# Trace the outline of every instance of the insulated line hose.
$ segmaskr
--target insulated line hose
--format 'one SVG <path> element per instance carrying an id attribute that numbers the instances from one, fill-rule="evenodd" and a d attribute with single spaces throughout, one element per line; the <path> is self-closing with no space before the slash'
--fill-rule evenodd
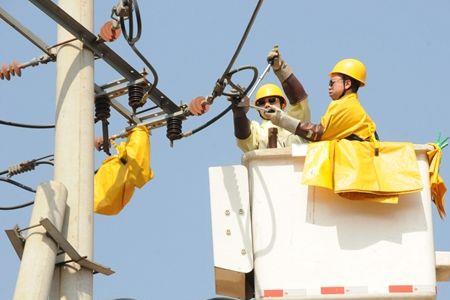
<path id="1" fill-rule="evenodd" d="M 240 41 L 237 48 L 230 61 L 222 76 L 219 78 L 213 91 L 209 97 L 208 95 L 207 101 L 210 105 L 216 97 L 220 95 L 221 91 L 218 91 L 217 88 L 219 86 L 223 86 L 224 82 L 236 60 L 245 42 L 254 22 L 259 11 L 261 6 L 262 6 L 264 0 L 259 0 L 254 10 L 250 20 Z"/>
<path id="2" fill-rule="evenodd" d="M 159 78 L 157 73 L 153 66 L 150 63 L 141 53 L 135 46 L 135 44 L 140 38 L 142 30 L 142 24 L 140 12 L 137 0 L 129 0 L 127 4 L 128 4 L 130 13 L 128 19 L 128 32 L 125 23 L 125 17 L 119 17 L 121 29 L 125 38 L 129 45 L 135 53 L 145 64 L 150 70 L 153 76 L 153 82 L 145 93 L 144 100 L 146 96 L 151 94 L 153 88 L 157 86 Z M 134 26 L 133 15 L 137 16 L 136 17 L 137 27 L 137 31 L 135 36 L 133 36 L 134 30 Z"/>
<path id="3" fill-rule="evenodd" d="M 226 78 L 228 78 L 237 73 L 242 71 L 249 70 L 253 71 L 253 76 L 252 80 L 246 89 L 243 91 L 242 96 L 244 97 L 248 92 L 254 85 L 258 78 L 258 71 L 256 67 L 252 66 L 243 66 L 226 74 Z M 233 105 L 229 105 L 228 107 L 216 116 L 202 125 L 190 131 L 183 133 L 182 132 L 182 137 L 187 137 L 196 133 L 206 128 L 221 118 L 231 110 Z M 230 78 L 229 83 L 235 88 L 239 89 L 239 87 L 233 83 Z M 231 94 L 224 93 L 224 95 L 229 95 Z"/>
<path id="4" fill-rule="evenodd" d="M 55 125 L 40 125 L 28 124 L 13 122 L 6 121 L 0 120 L 0 124 L 9 126 L 25 128 L 38 129 L 48 129 L 55 128 Z"/>

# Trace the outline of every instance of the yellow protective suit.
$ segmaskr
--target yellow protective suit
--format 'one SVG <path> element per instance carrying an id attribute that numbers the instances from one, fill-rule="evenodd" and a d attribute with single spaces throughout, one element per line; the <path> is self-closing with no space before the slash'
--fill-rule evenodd
<path id="1" fill-rule="evenodd" d="M 436 144 L 430 144 L 434 149 L 427 152 L 429 166 L 430 186 L 432 199 L 436 206 L 438 210 L 440 217 L 442 218 L 446 216 L 445 207 L 445 199 L 444 197 L 447 189 L 443 180 L 439 174 L 440 163 L 442 156 L 442 151 L 440 147 Z"/>
<path id="2" fill-rule="evenodd" d="M 330 103 L 325 114 L 321 120 L 321 124 L 324 128 L 324 132 L 320 140 L 340 140 L 346 138 L 352 134 L 356 135 L 363 140 L 367 140 L 371 138 L 376 129 L 376 125 L 365 111 L 358 99 L 358 96 L 355 92 L 342 97 L 341 99 L 333 101 Z"/>
<path id="3" fill-rule="evenodd" d="M 366 142 L 343 140 L 324 141 L 309 144 L 303 172 L 302 183 L 309 185 L 322 187 L 330 189 L 341 196 L 353 200 L 368 200 L 386 203 L 397 203 L 398 195 L 420 191 L 422 187 L 420 175 L 413 145 L 409 143 L 377 142 Z"/>
<path id="4" fill-rule="evenodd" d="M 128 137 L 127 141 L 119 144 L 116 148 L 118 154 L 105 159 L 94 178 L 94 212 L 107 215 L 114 215 L 119 213 L 130 200 L 134 192 L 135 187 L 141 188 L 146 183 L 153 178 L 153 172 L 150 167 L 150 146 L 148 129 L 144 126 L 134 128 Z"/>

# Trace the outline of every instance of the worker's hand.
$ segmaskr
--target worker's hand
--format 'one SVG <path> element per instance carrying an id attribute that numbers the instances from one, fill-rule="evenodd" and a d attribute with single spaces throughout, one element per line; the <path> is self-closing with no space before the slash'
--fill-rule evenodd
<path id="1" fill-rule="evenodd" d="M 283 59 L 280 54 L 278 46 L 274 46 L 267 56 L 267 60 L 271 65 L 273 70 L 281 83 L 283 83 L 293 72 L 292 70 Z"/>
<path id="2" fill-rule="evenodd" d="M 265 112 L 264 114 L 268 117 L 273 124 L 289 131 L 290 132 L 295 134 L 297 128 L 301 121 L 290 116 L 285 112 L 276 106 L 270 105 L 269 110 L 269 112 Z"/>
<path id="3" fill-rule="evenodd" d="M 228 96 L 227 99 L 231 102 L 232 106 L 232 110 L 235 116 L 238 115 L 246 115 L 246 114 L 249 110 L 249 105 L 250 101 L 248 97 L 247 96 L 243 97 L 241 95 L 237 90 L 233 88 L 230 92 L 231 96 Z"/>
<path id="4" fill-rule="evenodd" d="M 207 112 L 208 112 L 209 108 L 210 105 L 206 102 L 206 98 L 201 96 L 195 98 L 188 104 L 188 108 L 190 112 L 194 115 L 198 116 L 202 115 Z"/>
<path id="5" fill-rule="evenodd" d="M 273 105 L 269 105 L 269 107 L 266 107 L 264 112 L 263 113 L 265 117 L 272 121 L 273 124 L 277 125 L 279 124 L 276 124 L 277 120 L 279 120 L 282 114 L 285 114 L 285 112 L 278 107 Z"/>
<path id="6" fill-rule="evenodd" d="M 97 151 L 101 151 L 103 147 L 103 137 L 95 137 L 94 143 L 94 147 L 95 147 Z"/>
<path id="7" fill-rule="evenodd" d="M 278 46 L 274 46 L 268 54 L 267 56 L 267 60 L 271 65 L 273 70 L 276 71 L 280 69 L 281 67 L 281 61 L 283 61 L 279 52 L 279 50 Z"/>

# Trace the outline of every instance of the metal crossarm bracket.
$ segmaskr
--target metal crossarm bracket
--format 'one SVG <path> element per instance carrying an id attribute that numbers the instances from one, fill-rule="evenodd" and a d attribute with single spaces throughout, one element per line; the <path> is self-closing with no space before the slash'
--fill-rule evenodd
<path id="1" fill-rule="evenodd" d="M 111 100 L 111 106 L 120 114 L 124 117 L 132 124 L 138 124 L 142 121 L 135 116 L 134 117 L 131 111 L 130 111 L 118 101 L 112 98 L 115 98 L 124 95 L 128 91 L 127 87 L 123 87 L 109 91 L 109 89 L 114 88 L 119 85 L 127 83 L 127 79 L 122 79 L 100 86 L 95 83 L 95 92 L 96 96 L 101 96 L 106 94 Z M 20 23 L 20 22 L 10 15 L 3 9 L 0 6 L 0 18 L 2 19 L 32 43 L 44 52 L 50 57 L 54 60 L 55 58 L 54 54 L 48 49 L 52 48 L 48 45 Z M 137 81 L 142 83 L 146 82 L 144 78 L 145 72 L 140 74 L 141 78 Z M 108 89 L 108 91 L 104 90 Z"/>
<path id="2" fill-rule="evenodd" d="M 14 18 L 10 15 L 3 9 L 0 6 L 0 18 L 2 19 L 8 24 L 21 34 L 37 47 L 40 49 L 50 57 L 55 58 L 55 55 L 49 50 L 49 46 L 47 45 L 40 39 L 30 31 L 21 24 Z"/>
<path id="3" fill-rule="evenodd" d="M 21 259 L 23 254 L 25 242 L 25 240 L 20 234 L 18 226 L 16 225 L 13 229 L 5 230 L 6 233 L 11 243 L 19 258 L 20 259 Z"/>
<path id="4" fill-rule="evenodd" d="M 58 246 L 61 251 L 57 254 L 61 254 L 65 253 L 71 258 L 70 262 L 75 262 L 84 268 L 91 270 L 94 274 L 99 273 L 106 275 L 110 275 L 115 272 L 109 268 L 93 262 L 87 259 L 85 256 L 81 256 L 57 229 L 51 222 L 48 218 L 42 218 L 39 225 L 44 227 L 47 232 L 47 234 Z M 15 228 L 9 230 L 5 230 L 8 237 L 16 252 L 20 259 L 22 258 L 23 252 L 25 245 L 26 239 L 19 233 L 25 229 L 20 230 L 16 225 Z M 58 262 L 57 264 L 62 264 Z"/>
<path id="5" fill-rule="evenodd" d="M 99 42 L 97 36 L 87 29 L 68 14 L 57 5 L 50 0 L 28 0 L 31 2 L 41 10 L 78 39 L 89 49 L 96 55 L 101 58 L 130 82 L 142 79 L 142 75 L 137 71 L 103 42 Z M 165 112 L 169 114 L 179 111 L 181 109 L 159 90 L 156 88 L 152 88 L 149 98 Z"/>

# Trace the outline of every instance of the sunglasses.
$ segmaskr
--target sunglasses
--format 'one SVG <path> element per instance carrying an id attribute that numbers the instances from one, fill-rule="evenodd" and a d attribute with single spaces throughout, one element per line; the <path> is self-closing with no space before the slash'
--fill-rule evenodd
<path id="1" fill-rule="evenodd" d="M 267 102 L 271 105 L 275 104 L 276 103 L 277 103 L 278 98 L 276 98 L 272 97 L 274 98 L 266 98 L 257 100 L 255 104 L 260 107 L 264 106 Z"/>
<path id="2" fill-rule="evenodd" d="M 342 80 L 344 79 L 339 79 L 334 81 L 333 80 L 329 80 L 329 87 L 333 87 L 333 86 L 337 81 Z"/>

